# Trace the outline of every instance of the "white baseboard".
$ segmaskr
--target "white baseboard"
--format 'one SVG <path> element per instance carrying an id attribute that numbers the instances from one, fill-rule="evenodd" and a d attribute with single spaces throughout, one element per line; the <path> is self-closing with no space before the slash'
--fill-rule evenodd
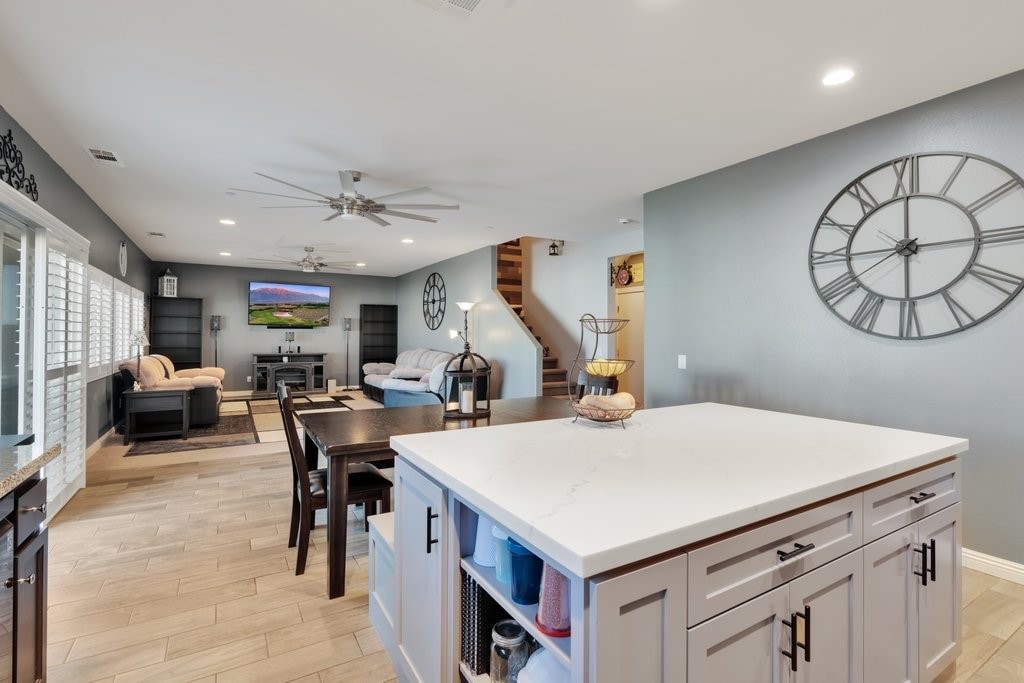
<path id="1" fill-rule="evenodd" d="M 1024 565 L 1000 558 L 964 548 L 962 554 L 964 567 L 972 569 L 1016 583 L 1024 585 Z"/>

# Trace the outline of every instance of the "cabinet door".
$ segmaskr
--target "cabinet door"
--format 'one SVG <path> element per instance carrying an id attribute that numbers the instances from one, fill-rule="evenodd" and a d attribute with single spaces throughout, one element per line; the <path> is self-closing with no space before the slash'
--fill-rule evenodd
<path id="1" fill-rule="evenodd" d="M 444 674 L 447 664 L 443 655 L 447 650 L 444 639 L 448 630 L 443 607 L 446 603 L 443 576 L 443 560 L 447 552 L 445 530 L 447 515 L 444 492 L 439 486 L 400 458 L 396 463 L 395 479 L 396 501 L 396 569 L 398 590 L 397 625 L 398 665 L 405 679 L 427 683 L 449 680 Z"/>
<path id="2" fill-rule="evenodd" d="M 43 529 L 38 535 L 15 552 L 14 575 L 15 663 L 15 680 L 19 683 L 33 683 L 46 678 L 46 627 L 47 599 L 46 582 L 48 529 Z"/>
<path id="3" fill-rule="evenodd" d="M 790 609 L 792 613 L 807 614 L 809 619 L 797 618 L 798 640 L 806 646 L 800 651 L 794 680 L 798 683 L 863 683 L 863 565 L 861 551 L 857 550 L 798 578 L 790 584 Z"/>
<path id="4" fill-rule="evenodd" d="M 686 556 L 680 555 L 618 576 L 592 582 L 590 586 L 590 630 L 593 635 L 589 666 L 591 683 L 616 683 L 622 681 L 641 681 L 686 683 L 686 641 L 685 618 L 686 583 Z"/>
<path id="5" fill-rule="evenodd" d="M 782 655 L 781 650 L 789 651 L 790 629 L 782 623 L 789 613 L 789 586 L 782 586 L 688 630 L 688 683 L 777 683 L 790 681 L 789 658 Z"/>
<path id="6" fill-rule="evenodd" d="M 961 624 L 961 505 L 957 503 L 918 522 L 919 543 L 929 548 L 929 563 L 934 565 L 934 579 L 930 577 L 926 586 L 919 578 L 918 593 L 920 682 L 927 683 L 931 681 L 956 659 L 962 649 Z M 930 547 L 934 539 L 935 551 L 931 554 Z"/>
<path id="7" fill-rule="evenodd" d="M 913 552 L 918 546 L 917 525 L 910 525 L 865 546 L 862 551 L 864 572 L 864 680 L 873 683 L 912 683 L 917 680 L 918 657 L 917 582 L 921 579 L 912 573 L 919 568 L 920 555 Z"/>

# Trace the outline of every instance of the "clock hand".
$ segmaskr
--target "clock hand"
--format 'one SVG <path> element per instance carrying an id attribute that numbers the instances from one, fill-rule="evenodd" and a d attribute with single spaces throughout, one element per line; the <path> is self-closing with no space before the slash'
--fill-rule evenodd
<path id="1" fill-rule="evenodd" d="M 881 235 L 890 240 L 894 245 L 898 243 L 899 240 L 880 229 L 876 232 Z"/>
<path id="2" fill-rule="evenodd" d="M 913 238 L 908 242 L 901 249 L 895 250 L 866 269 L 855 275 L 858 280 L 865 274 L 876 267 L 880 265 L 890 258 L 899 254 L 901 250 L 907 249 L 911 245 L 916 244 L 917 238 Z"/>

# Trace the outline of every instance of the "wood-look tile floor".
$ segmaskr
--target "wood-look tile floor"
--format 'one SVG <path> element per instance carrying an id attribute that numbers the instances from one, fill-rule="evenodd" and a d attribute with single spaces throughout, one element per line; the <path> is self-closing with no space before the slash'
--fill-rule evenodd
<path id="1" fill-rule="evenodd" d="M 370 623 L 367 610 L 367 540 L 360 511 L 350 508 L 350 518 L 346 597 L 326 600 L 325 529 L 322 520 L 311 536 L 310 556 L 304 576 L 294 575 L 295 550 L 286 547 L 290 507 L 291 470 L 281 442 L 160 455 L 122 457 L 126 447 L 107 445 L 87 462 L 87 485 L 50 523 L 48 678 L 50 682 L 207 681 L 353 681 L 377 683 L 395 680 L 396 674 Z"/>
<path id="2" fill-rule="evenodd" d="M 295 551 L 286 547 L 290 502 L 290 471 L 282 443 L 123 458 L 124 446 L 106 446 L 88 461 L 88 483 L 50 524 L 48 675 L 51 682 L 124 681 L 302 681 L 387 682 L 396 675 L 370 624 L 367 611 L 367 539 L 359 513 L 350 512 L 346 597 L 327 601 L 323 518 L 311 537 L 310 556 L 304 576 L 294 576 Z M 964 653 L 940 679 L 941 683 L 1024 683 L 1024 586 L 966 569 L 964 573 Z"/>

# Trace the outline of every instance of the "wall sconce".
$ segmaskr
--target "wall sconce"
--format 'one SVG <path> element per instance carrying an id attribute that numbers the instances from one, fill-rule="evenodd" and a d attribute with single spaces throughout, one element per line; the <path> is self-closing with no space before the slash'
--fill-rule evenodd
<path id="1" fill-rule="evenodd" d="M 549 256 L 557 256 L 561 255 L 564 244 L 564 240 L 552 240 L 552 241 L 548 249 Z"/>

